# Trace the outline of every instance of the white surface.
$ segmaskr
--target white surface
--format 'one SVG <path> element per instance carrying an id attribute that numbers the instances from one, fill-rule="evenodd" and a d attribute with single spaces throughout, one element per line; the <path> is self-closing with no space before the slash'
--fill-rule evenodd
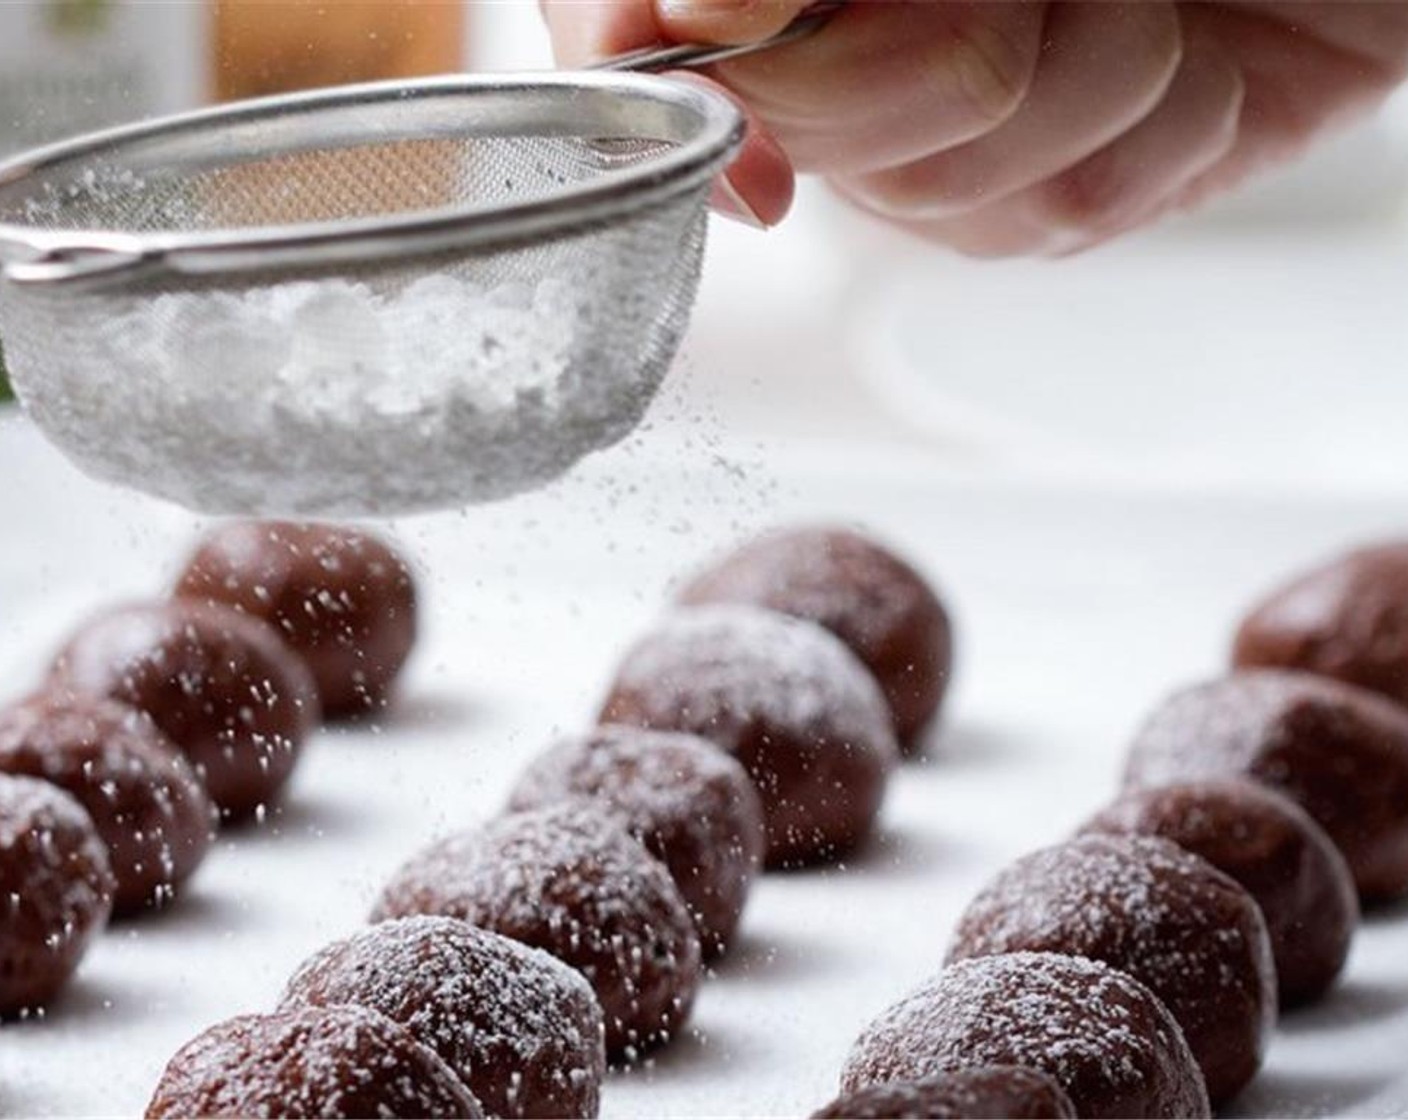
<path id="1" fill-rule="evenodd" d="M 699 557 L 743 532 L 791 516 L 861 519 L 891 538 L 940 580 L 958 616 L 961 668 L 948 720 L 931 761 L 900 773 L 885 811 L 883 836 L 847 869 L 765 878 L 752 899 L 741 944 L 703 991 L 690 1032 L 647 1068 L 610 1079 L 605 1115 L 802 1115 L 829 1097 L 848 1044 L 870 1016 L 937 969 L 951 925 L 972 891 L 1010 857 L 1061 836 L 1112 791 L 1122 744 L 1141 713 L 1169 687 L 1218 669 L 1232 619 L 1246 599 L 1282 571 L 1351 540 L 1403 528 L 1402 504 L 1128 495 L 953 482 L 925 456 L 801 443 L 764 461 L 720 444 L 707 425 L 689 424 L 596 460 L 557 490 L 513 505 L 402 523 L 395 530 L 422 567 L 426 630 L 395 715 L 381 730 L 320 734 L 309 748 L 286 805 L 261 828 L 223 837 L 186 898 L 165 918 L 119 926 L 102 939 L 71 991 L 44 1022 L 0 1026 L 0 1112 L 10 1115 L 130 1114 L 140 1110 L 165 1059 L 187 1037 L 226 1015 L 269 1006 L 292 967 L 323 942 L 358 926 L 385 874 L 425 840 L 494 813 L 519 767 L 554 728 L 578 727 L 589 718 L 617 653 L 660 608 L 665 583 Z M 0 422 L 0 680 L 15 694 L 36 678 L 47 654 L 84 612 L 113 597 L 160 590 L 195 528 L 184 514 L 79 479 L 19 424 Z M 1368 922 L 1341 990 L 1324 1006 L 1286 1020 L 1266 1071 L 1239 1105 L 1248 1114 L 1408 1115 L 1402 1056 L 1408 1048 L 1408 914 Z"/>

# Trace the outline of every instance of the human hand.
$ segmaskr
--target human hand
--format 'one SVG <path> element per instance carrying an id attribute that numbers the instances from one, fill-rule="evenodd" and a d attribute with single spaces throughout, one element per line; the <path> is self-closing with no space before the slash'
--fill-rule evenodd
<path id="1" fill-rule="evenodd" d="M 1408 3 L 1347 0 L 1224 0 L 1220 2 L 1045 0 L 853 0 L 819 31 L 803 40 L 714 65 L 708 73 L 743 104 L 754 127 L 716 205 L 764 226 L 782 219 L 790 202 L 793 170 L 820 174 L 856 205 L 916 233 L 975 255 L 1058 254 L 1084 248 L 1220 193 L 1261 168 L 1287 160 L 1329 129 L 1379 103 L 1408 70 Z M 568 66 L 660 41 L 749 42 L 779 31 L 806 5 L 806 0 L 542 0 L 559 59 Z"/>

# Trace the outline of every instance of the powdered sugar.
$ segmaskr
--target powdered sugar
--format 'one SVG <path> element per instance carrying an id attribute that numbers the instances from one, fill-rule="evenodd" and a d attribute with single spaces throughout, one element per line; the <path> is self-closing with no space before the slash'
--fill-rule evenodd
<path id="1" fill-rule="evenodd" d="M 608 1053 L 624 1056 L 667 1039 L 688 1015 L 700 977 L 700 948 L 689 913 L 666 869 L 603 812 L 576 802 L 508 815 L 474 831 L 452 835 L 415 856 L 392 878 L 375 910 L 374 920 L 418 914 L 437 914 L 460 918 L 549 952 L 580 971 L 592 985 L 605 1012 Z"/>
<path id="2" fill-rule="evenodd" d="M 81 626 L 56 657 L 50 681 L 55 690 L 110 696 L 147 712 L 167 736 L 191 761 L 212 799 L 227 817 L 249 816 L 278 792 L 290 775 L 319 712 L 315 683 L 304 661 L 289 650 L 272 626 L 223 604 L 182 600 L 132 601 L 108 607 Z"/>
<path id="3" fill-rule="evenodd" d="M 1124 778 L 1126 786 L 1149 786 L 1192 778 L 1240 775 L 1268 784 L 1291 798 L 1324 828 L 1349 863 L 1362 901 L 1393 901 L 1408 893 L 1408 715 L 1401 706 L 1375 692 L 1305 672 L 1255 669 L 1187 688 L 1172 695 L 1147 719 L 1130 748 Z"/>
<path id="4" fill-rule="evenodd" d="M 820 526 L 806 526 L 772 531 L 749 542 L 688 582 L 680 593 L 683 602 L 734 601 L 752 602 L 816 621 L 850 641 L 855 648 L 878 648 L 907 620 L 937 612 L 932 595 L 923 580 L 896 557 L 854 531 Z"/>
<path id="5" fill-rule="evenodd" d="M 107 847 L 116 882 L 115 909 L 127 912 L 154 902 L 163 904 L 203 860 L 213 830 L 214 810 L 192 768 L 145 714 L 120 703 L 98 697 L 42 695 L 0 710 L 0 771 L 43 778 L 70 792 L 87 810 Z"/>
<path id="6" fill-rule="evenodd" d="M 1208 966 L 1216 951 L 1204 937 L 1177 944 L 1170 935 L 1175 928 L 1190 923 L 1208 925 L 1222 914 L 1207 910 L 1208 900 L 1199 897 L 1227 883 L 1211 866 L 1168 841 L 1151 837 L 1089 835 L 1031 853 L 1001 872 L 974 900 L 960 921 L 952 951 L 961 957 L 1002 950 L 1016 942 L 1064 941 L 1065 951 L 1096 953 L 1114 946 L 1167 983 L 1181 983 Z"/>
<path id="7" fill-rule="evenodd" d="M 282 1006 L 352 1004 L 368 1007 L 403 1025 L 446 1060 L 493 1116 L 595 1116 L 605 1064 L 602 1013 L 589 985 L 581 975 L 548 954 L 452 918 L 420 916 L 385 922 L 325 948 L 304 964 L 289 983 Z"/>
<path id="8" fill-rule="evenodd" d="M 959 922 L 949 959 L 961 959 L 1020 950 L 1051 951 L 1091 957 L 1121 969 L 1149 987 L 1177 1018 L 1203 1068 L 1212 1100 L 1226 1099 L 1255 1074 L 1276 1016 L 1276 985 L 1268 934 L 1256 903 L 1235 881 L 1168 841 L 1152 837 L 1088 835 L 1031 854 L 1016 861 L 976 897 Z"/>
<path id="9" fill-rule="evenodd" d="M 695 735 L 605 725 L 583 736 L 563 738 L 526 768 L 510 799 L 513 808 L 526 808 L 548 796 L 562 796 L 572 792 L 598 797 L 627 810 L 632 826 L 645 830 L 654 822 L 668 822 L 701 830 L 709 824 L 701 820 L 741 797 L 750 800 L 756 796 L 738 764 Z"/>
<path id="10" fill-rule="evenodd" d="M 1328 741 L 1333 730 L 1339 767 L 1349 767 L 1351 754 L 1339 744 L 1352 742 L 1362 753 L 1398 759 L 1400 768 L 1408 769 L 1408 717 L 1400 706 L 1373 692 L 1306 671 L 1255 668 L 1181 689 L 1165 699 L 1146 720 L 1135 737 L 1126 772 L 1127 785 L 1155 785 L 1186 778 L 1222 776 L 1248 770 L 1264 778 L 1291 778 L 1281 757 L 1294 752 L 1297 728 L 1316 726 L 1316 737 Z M 1279 774 L 1261 772 L 1266 765 L 1283 767 Z"/>
<path id="11" fill-rule="evenodd" d="M 886 703 L 872 676 L 841 641 L 816 624 L 748 605 L 718 605 L 675 610 L 629 652 L 618 671 L 615 688 L 648 698 L 659 695 L 662 710 L 686 695 L 691 724 L 710 728 L 710 738 L 728 738 L 730 731 L 757 719 L 804 734 L 808 733 L 880 754 L 888 767 L 899 760 Z"/>
<path id="12" fill-rule="evenodd" d="M 1359 918 L 1358 901 L 1349 869 L 1325 832 L 1295 803 L 1257 782 L 1235 778 L 1209 779 L 1129 791 L 1083 824 L 1082 833 L 1142 834 L 1160 836 L 1201 857 L 1241 883 L 1257 901 L 1270 933 L 1282 1005 L 1304 1004 L 1326 993 L 1345 964 Z"/>
<path id="13" fill-rule="evenodd" d="M 694 918 L 706 953 L 722 951 L 735 929 L 764 850 L 762 808 L 749 777 L 740 764 L 707 741 L 691 735 L 607 726 L 581 736 L 564 739 L 528 766 L 511 795 L 512 808 L 525 809 L 575 796 L 589 797 L 619 813 L 628 829 L 667 866 Z"/>
<path id="14" fill-rule="evenodd" d="M 894 1080 L 907 1080 L 979 1064 L 1021 1064 L 1050 1074 L 1067 1091 L 1082 1117 L 1145 1115 L 1172 1117 L 1203 1117 L 1211 1114 L 1200 1074 L 1179 1029 L 1167 1010 L 1137 981 L 1098 962 L 1047 953 L 1018 953 L 952 964 L 924 986 L 877 1018 L 863 1033 L 850 1054 L 841 1079 L 845 1092 Z"/>
<path id="15" fill-rule="evenodd" d="M 434 1051 L 415 1041 L 407 1031 L 372 1010 L 354 1006 L 297 1009 L 268 1015 L 244 1015 L 214 1026 L 185 1045 L 169 1062 L 146 1113 L 153 1118 L 195 1116 L 299 1117 L 476 1118 L 485 1115 L 475 1099 Z"/>
<path id="16" fill-rule="evenodd" d="M 102 361 L 68 366 L 26 353 L 21 337 L 11 358 L 23 400 L 36 421 L 88 471 L 208 512 L 334 515 L 384 515 L 498 499 L 538 485 L 629 432 L 653 393 L 654 383 L 631 390 L 637 364 L 594 361 L 578 342 L 590 300 L 576 287 L 550 274 L 533 286 L 515 280 L 486 285 L 445 271 L 397 286 L 324 279 L 232 290 L 171 292 L 113 304 L 89 328 Z M 22 376 L 41 364 L 44 377 Z"/>
<path id="17" fill-rule="evenodd" d="M 627 653 L 602 712 L 604 721 L 696 733 L 738 758 L 753 780 L 764 806 L 767 840 L 766 865 L 772 867 L 834 862 L 866 838 L 882 806 L 889 774 L 899 757 L 889 710 L 874 678 L 841 641 L 817 624 L 751 606 L 721 605 L 680 610 L 667 618 Z"/>
<path id="18" fill-rule="evenodd" d="M 0 774 L 0 1017 L 40 1010 L 64 983 L 109 917 L 113 885 L 107 852 L 85 810 L 71 795 L 40 779 Z"/>

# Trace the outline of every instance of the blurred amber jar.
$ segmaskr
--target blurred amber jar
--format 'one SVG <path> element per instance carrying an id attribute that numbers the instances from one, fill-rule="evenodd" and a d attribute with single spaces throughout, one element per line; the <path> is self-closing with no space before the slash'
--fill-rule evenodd
<path id="1" fill-rule="evenodd" d="M 465 5 L 462 0 L 214 0 L 211 77 L 216 100 L 229 100 L 344 83 L 410 77 L 462 70 L 465 47 Z"/>

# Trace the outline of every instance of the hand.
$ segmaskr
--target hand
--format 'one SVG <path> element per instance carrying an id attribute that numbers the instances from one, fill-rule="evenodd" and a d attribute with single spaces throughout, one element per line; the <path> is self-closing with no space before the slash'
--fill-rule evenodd
<path id="1" fill-rule="evenodd" d="M 716 203 L 723 210 L 767 226 L 783 218 L 790 202 L 792 171 L 818 172 L 854 204 L 923 236 L 977 255 L 1058 254 L 1084 248 L 1220 193 L 1262 167 L 1288 160 L 1325 131 L 1379 103 L 1408 70 L 1408 3 L 1289 0 L 1085 2 L 1081 0 L 854 0 L 811 38 L 712 66 L 709 74 L 743 104 L 754 128 Z M 801 0 L 543 0 L 558 56 L 567 65 L 661 41 L 747 42 L 775 33 L 807 5 Z"/>

